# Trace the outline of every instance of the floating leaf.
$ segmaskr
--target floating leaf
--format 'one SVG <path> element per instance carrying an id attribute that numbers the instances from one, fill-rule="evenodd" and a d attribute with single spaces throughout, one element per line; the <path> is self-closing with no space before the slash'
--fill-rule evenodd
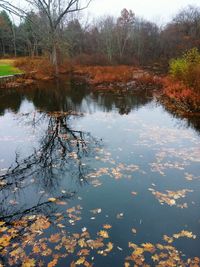
<path id="1" fill-rule="evenodd" d="M 109 238 L 108 232 L 104 230 L 100 230 L 102 231 L 99 231 L 98 235 L 104 238 Z"/>
<path id="2" fill-rule="evenodd" d="M 86 259 L 84 258 L 86 257 L 82 257 L 78 259 L 75 263 L 76 265 L 80 265 L 84 263 Z"/>
<path id="3" fill-rule="evenodd" d="M 134 228 L 131 229 L 131 230 L 133 234 L 136 234 L 137 232 L 138 231 Z"/>
<path id="4" fill-rule="evenodd" d="M 111 225 L 107 224 L 103 225 L 103 228 L 106 229 L 111 229 L 113 227 Z"/>
<path id="5" fill-rule="evenodd" d="M 48 201 L 52 202 L 56 202 L 56 198 L 49 198 Z"/>
<path id="6" fill-rule="evenodd" d="M 35 267 L 36 265 L 35 264 L 35 260 L 31 258 L 26 258 L 22 264 L 22 267 Z"/>

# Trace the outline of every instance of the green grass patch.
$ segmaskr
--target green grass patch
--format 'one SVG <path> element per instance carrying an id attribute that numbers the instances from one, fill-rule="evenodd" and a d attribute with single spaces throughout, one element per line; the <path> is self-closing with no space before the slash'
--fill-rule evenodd
<path id="1" fill-rule="evenodd" d="M 22 73 L 18 68 L 16 68 L 9 64 L 0 63 L 0 75 L 1 77 L 4 76 L 12 75 Z"/>

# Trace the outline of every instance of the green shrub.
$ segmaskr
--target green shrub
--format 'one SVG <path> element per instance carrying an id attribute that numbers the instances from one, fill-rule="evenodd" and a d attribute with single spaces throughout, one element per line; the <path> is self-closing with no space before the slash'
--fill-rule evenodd
<path id="1" fill-rule="evenodd" d="M 194 48 L 186 52 L 183 56 L 183 57 L 189 65 L 190 64 L 200 64 L 200 54 L 197 48 Z"/>
<path id="2" fill-rule="evenodd" d="M 178 79 L 183 80 L 184 78 L 185 73 L 188 71 L 188 65 L 187 61 L 183 58 L 179 58 L 177 59 L 172 59 L 170 62 L 170 73 L 173 77 Z"/>
<path id="3" fill-rule="evenodd" d="M 181 58 L 173 59 L 170 61 L 170 65 L 169 70 L 171 76 L 176 79 L 183 82 L 186 85 L 194 88 L 200 90 L 200 54 L 197 48 L 193 48 L 185 53 Z"/>

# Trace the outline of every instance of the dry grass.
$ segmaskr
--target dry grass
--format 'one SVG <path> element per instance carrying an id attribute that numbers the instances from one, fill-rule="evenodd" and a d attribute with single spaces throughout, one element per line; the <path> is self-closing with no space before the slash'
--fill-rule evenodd
<path id="1" fill-rule="evenodd" d="M 125 82 L 133 81 L 135 73 L 139 73 L 139 69 L 135 68 L 136 67 L 125 66 L 121 65 L 123 66 L 96 66 L 92 67 L 82 66 L 77 66 L 73 69 L 76 74 L 88 76 L 90 83 L 93 84 L 97 85 L 103 83 Z"/>
<path id="2" fill-rule="evenodd" d="M 19 58 L 14 62 L 15 66 L 22 70 L 31 76 L 36 79 L 42 79 L 49 78 L 53 77 L 54 69 L 53 67 L 47 59 L 41 58 Z"/>
<path id="3" fill-rule="evenodd" d="M 16 60 L 17 59 L 0 59 L 0 64 L 3 64 L 1 65 L 5 64 L 10 65 L 14 65 L 14 64 Z"/>
<path id="4" fill-rule="evenodd" d="M 26 57 L 27 58 L 20 58 L 18 59 L 14 62 L 15 66 L 24 71 L 28 74 L 31 78 L 41 80 L 46 80 L 53 79 L 55 76 L 55 68 L 47 58 L 41 57 L 30 58 Z M 72 70 L 70 69 L 72 68 L 70 63 L 66 61 L 61 65 L 59 67 L 59 73 L 66 73 Z"/>

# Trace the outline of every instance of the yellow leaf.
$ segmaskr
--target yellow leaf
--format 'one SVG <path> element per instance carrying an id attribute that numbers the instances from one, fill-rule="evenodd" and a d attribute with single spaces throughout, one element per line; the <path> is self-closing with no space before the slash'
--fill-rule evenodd
<path id="1" fill-rule="evenodd" d="M 82 257 L 78 259 L 75 263 L 76 265 L 80 265 L 84 263 L 85 261 L 85 257 Z"/>
<path id="2" fill-rule="evenodd" d="M 22 267 L 35 267 L 35 260 L 30 258 L 26 258 L 22 264 Z"/>
<path id="3" fill-rule="evenodd" d="M 100 236 L 104 238 L 109 238 L 108 232 L 103 230 L 102 230 L 97 234 Z"/>
<path id="4" fill-rule="evenodd" d="M 138 246 L 136 244 L 129 242 L 129 248 L 131 248 L 136 249 Z"/>
<path id="5" fill-rule="evenodd" d="M 151 257 L 154 262 L 157 261 L 159 261 L 159 256 L 156 254 Z"/>
<path id="6" fill-rule="evenodd" d="M 87 247 L 87 243 L 86 243 L 84 238 L 83 238 L 79 240 L 78 243 L 81 248 L 86 247 Z"/>
<path id="7" fill-rule="evenodd" d="M 149 243 L 143 243 L 142 245 L 145 251 L 149 251 L 150 252 L 154 250 L 155 248 L 153 244 Z"/>
<path id="8" fill-rule="evenodd" d="M 53 267 L 57 265 L 58 260 L 57 259 L 53 259 L 52 261 L 48 263 L 48 267 Z"/>
<path id="9" fill-rule="evenodd" d="M 16 249 L 10 252 L 10 256 L 13 257 L 19 256 L 18 255 L 23 253 L 24 252 L 23 249 L 19 247 L 19 248 Z"/>
<path id="10" fill-rule="evenodd" d="M 163 238 L 165 241 L 169 243 L 169 244 L 173 242 L 175 240 L 173 238 L 166 235 L 164 235 Z"/>
<path id="11" fill-rule="evenodd" d="M 132 253 L 135 255 L 140 255 L 144 253 L 144 249 L 140 248 L 136 248 L 134 252 Z"/>
<path id="12" fill-rule="evenodd" d="M 109 242 L 107 245 L 107 249 L 105 249 L 105 252 L 109 252 L 112 251 L 113 247 L 113 243 Z"/>
<path id="13" fill-rule="evenodd" d="M 10 241 L 11 237 L 7 235 L 3 235 L 0 239 L 0 246 L 5 247 L 7 247 L 10 243 Z"/>
<path id="14" fill-rule="evenodd" d="M 56 198 L 49 198 L 48 201 L 53 202 L 57 201 L 56 200 Z"/>
<path id="15" fill-rule="evenodd" d="M 40 249 L 37 245 L 33 247 L 33 253 L 37 253 L 36 254 L 40 252 Z"/>

